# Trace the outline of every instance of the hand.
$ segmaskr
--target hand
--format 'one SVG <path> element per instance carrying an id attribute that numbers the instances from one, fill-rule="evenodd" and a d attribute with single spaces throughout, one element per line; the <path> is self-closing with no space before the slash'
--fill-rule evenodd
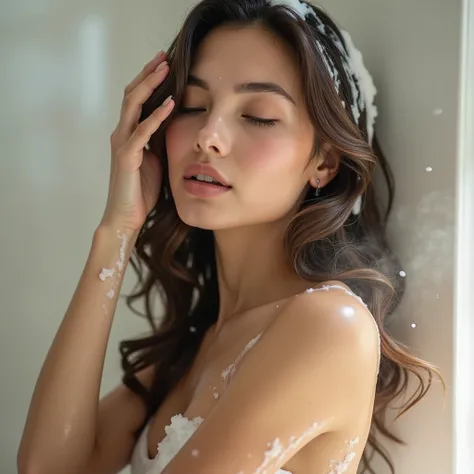
<path id="1" fill-rule="evenodd" d="M 164 80 L 169 71 L 169 67 L 166 61 L 166 53 L 160 52 L 153 60 L 149 62 L 132 82 L 125 88 L 119 123 L 110 138 L 111 148 L 111 169 L 107 202 L 101 225 L 118 226 L 136 232 L 143 226 L 147 216 L 156 204 L 162 184 L 162 170 L 158 157 L 145 148 L 151 137 L 174 108 L 174 101 L 170 98 L 159 107 L 145 120 L 138 124 L 143 103 L 150 97 L 153 92 Z"/>

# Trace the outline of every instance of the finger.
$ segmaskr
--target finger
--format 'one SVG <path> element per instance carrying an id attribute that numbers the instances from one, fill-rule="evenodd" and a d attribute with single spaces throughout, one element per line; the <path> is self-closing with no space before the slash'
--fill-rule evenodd
<path id="1" fill-rule="evenodd" d="M 129 96 L 132 91 L 151 74 L 152 74 L 161 63 L 165 61 L 167 57 L 167 52 L 161 51 L 156 54 L 154 58 L 146 64 L 142 70 L 129 85 L 125 88 L 124 97 L 122 103 L 119 121 L 113 133 L 115 136 L 115 142 L 118 143 L 122 142 L 123 144 L 129 137 L 131 132 L 122 138 L 123 132 L 123 127 L 120 122 L 122 121 L 122 116 L 124 105 L 125 99 L 126 97 L 130 98 Z"/>
<path id="2" fill-rule="evenodd" d="M 150 140 L 151 136 L 156 132 L 166 118 L 168 117 L 174 106 L 174 101 L 170 95 L 160 107 L 159 107 L 145 120 L 137 126 L 124 148 L 124 154 L 134 154 L 141 151 Z"/>
<path id="3" fill-rule="evenodd" d="M 164 80 L 168 73 L 169 67 L 166 62 L 162 62 L 157 70 L 145 79 L 140 85 L 136 87 L 134 91 L 124 98 L 124 102 L 122 107 L 121 116 L 119 120 L 119 133 L 126 139 L 128 139 L 135 129 L 138 124 L 140 115 L 142 110 L 142 106 L 149 98 L 155 90 Z"/>
<path id="4" fill-rule="evenodd" d="M 128 94 L 134 90 L 143 80 L 155 70 L 158 65 L 166 59 L 166 52 L 160 51 L 155 57 L 144 66 L 142 70 L 125 88 L 124 92 L 124 96 Z"/>

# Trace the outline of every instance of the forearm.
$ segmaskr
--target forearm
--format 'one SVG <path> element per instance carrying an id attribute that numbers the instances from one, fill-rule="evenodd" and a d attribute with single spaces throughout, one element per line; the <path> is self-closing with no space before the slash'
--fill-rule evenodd
<path id="1" fill-rule="evenodd" d="M 80 280 L 44 363 L 35 387 L 18 455 L 19 472 L 28 472 L 34 465 L 33 472 L 71 472 L 87 463 L 95 448 L 97 409 L 105 355 L 118 296 L 122 285 L 124 275 L 137 234 L 119 232 L 106 227 L 99 227 L 94 234 L 91 249 Z M 23 470 L 21 466 L 31 466 Z"/>

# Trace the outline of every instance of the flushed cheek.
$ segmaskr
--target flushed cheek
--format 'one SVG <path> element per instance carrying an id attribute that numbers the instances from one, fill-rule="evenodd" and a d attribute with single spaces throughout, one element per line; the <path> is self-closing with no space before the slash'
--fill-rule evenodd
<path id="1" fill-rule="evenodd" d="M 166 130 L 166 147 L 167 151 L 169 172 L 171 177 L 178 171 L 179 163 L 182 158 L 189 154 L 190 145 L 187 143 L 185 134 L 182 126 L 177 123 L 171 123 Z"/>
<path id="2" fill-rule="evenodd" d="M 271 138 L 253 141 L 247 148 L 239 153 L 239 163 L 242 173 L 255 174 L 261 177 L 263 175 L 269 178 L 272 176 L 277 176 L 283 173 L 294 172 L 297 168 L 296 152 L 297 144 L 276 140 L 273 135 Z"/>
<path id="3" fill-rule="evenodd" d="M 236 188 L 236 194 L 246 206 L 250 206 L 256 212 L 261 212 L 265 214 L 265 219 L 270 218 L 278 219 L 290 211 L 299 197 L 306 181 L 304 174 L 304 161 L 300 155 L 295 142 L 284 143 L 280 140 L 267 141 L 257 142 L 246 150 L 241 150 L 237 159 L 238 175 L 238 180 Z"/>
<path id="4" fill-rule="evenodd" d="M 166 144 L 168 152 L 173 152 L 177 151 L 181 147 L 183 147 L 184 140 L 178 140 L 177 138 L 182 132 L 181 127 L 176 122 L 172 122 L 168 127 L 166 131 Z"/>

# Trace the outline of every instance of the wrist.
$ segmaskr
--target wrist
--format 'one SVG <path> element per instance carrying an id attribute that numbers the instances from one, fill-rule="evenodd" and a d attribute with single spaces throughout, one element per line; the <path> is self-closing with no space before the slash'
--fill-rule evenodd
<path id="1" fill-rule="evenodd" d="M 115 226 L 107 224 L 101 223 L 96 229 L 93 236 L 94 240 L 100 240 L 117 241 L 120 239 L 122 242 L 125 241 L 125 246 L 131 250 L 132 250 L 134 246 L 138 236 L 140 230 L 135 230 L 131 229 L 121 226 L 117 225 Z"/>

